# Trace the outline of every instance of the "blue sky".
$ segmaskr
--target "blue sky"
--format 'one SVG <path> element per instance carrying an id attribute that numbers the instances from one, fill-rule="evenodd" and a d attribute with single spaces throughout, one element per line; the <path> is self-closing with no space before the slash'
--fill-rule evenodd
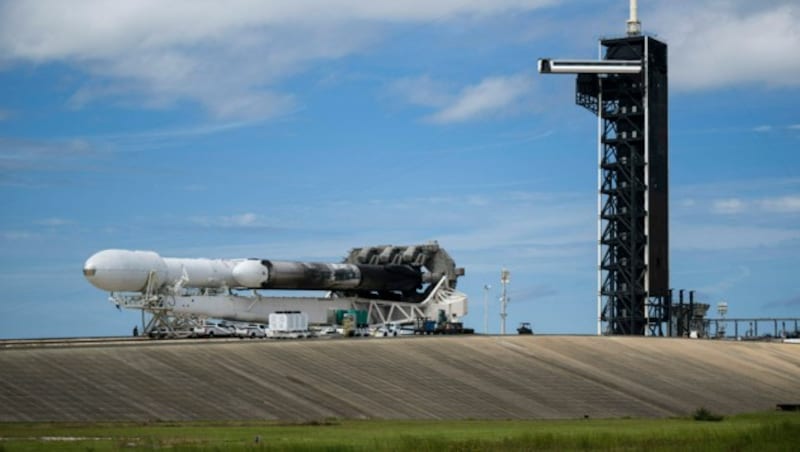
<path id="1" fill-rule="evenodd" d="M 596 329 L 596 118 L 573 103 L 573 76 L 540 76 L 534 72 L 538 57 L 595 58 L 598 38 L 623 33 L 628 1 L 476 0 L 381 2 L 331 0 L 295 2 L 224 2 L 170 1 L 0 2 L 0 337 L 124 335 L 140 320 L 137 312 L 120 312 L 80 275 L 83 261 L 104 248 L 147 249 L 172 257 L 258 257 L 289 260 L 339 261 L 353 246 L 438 241 L 467 272 L 458 287 L 473 300 L 466 324 L 483 331 L 483 284 L 490 284 L 490 332 L 499 331 L 499 279 L 502 266 L 511 270 L 508 328 L 529 320 L 539 333 L 594 333 Z M 717 0 L 684 2 L 641 0 L 642 29 L 670 44 L 671 286 L 697 290 L 702 302 L 728 301 L 732 317 L 800 317 L 800 6 L 794 1 Z"/>

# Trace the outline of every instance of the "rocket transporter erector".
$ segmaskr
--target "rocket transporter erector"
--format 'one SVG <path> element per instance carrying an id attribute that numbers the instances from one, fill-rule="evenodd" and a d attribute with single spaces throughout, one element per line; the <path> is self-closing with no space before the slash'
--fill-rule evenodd
<path id="1" fill-rule="evenodd" d="M 199 319 L 208 318 L 265 323 L 274 312 L 300 310 L 307 314 L 310 323 L 322 324 L 330 323 L 331 310 L 352 309 L 367 311 L 370 325 L 381 325 L 386 323 L 411 324 L 420 318 L 438 318 L 443 313 L 452 321 L 457 321 L 467 314 L 467 296 L 455 290 L 458 277 L 464 276 L 464 269 L 456 267 L 452 257 L 434 241 L 424 244 L 405 246 L 383 245 L 353 248 L 341 263 L 318 263 L 239 258 L 235 259 L 179 258 L 162 257 L 155 252 L 114 249 L 100 251 L 88 258 L 83 267 L 83 274 L 93 286 L 110 293 L 109 299 L 117 308 L 136 309 L 152 315 L 142 330 L 145 334 L 166 330 L 173 333 L 198 325 Z M 302 294 L 288 296 L 282 293 L 262 294 L 258 289 L 325 291 L 325 296 L 319 297 Z"/>
<path id="2" fill-rule="evenodd" d="M 248 259 L 163 258 L 153 251 L 136 251 L 111 249 L 98 252 L 90 257 L 84 265 L 83 272 L 89 282 L 100 289 L 111 292 L 143 292 L 149 288 L 154 291 L 167 286 L 179 286 L 189 288 L 273 289 L 307 290 L 350 290 L 360 292 L 414 292 L 422 286 L 423 274 L 419 267 L 405 264 L 376 265 L 343 263 L 315 263 Z"/>

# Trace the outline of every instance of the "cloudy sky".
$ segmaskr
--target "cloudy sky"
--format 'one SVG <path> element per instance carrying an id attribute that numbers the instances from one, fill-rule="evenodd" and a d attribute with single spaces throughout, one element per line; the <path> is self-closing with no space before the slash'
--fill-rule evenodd
<path id="1" fill-rule="evenodd" d="M 536 75 L 537 57 L 596 58 L 598 38 L 623 34 L 627 10 L 626 0 L 461 0 L 384 2 L 341 0 L 281 2 L 229 1 L 55 1 L 0 1 L 0 338 L 128 334 L 139 319 L 137 312 L 120 312 L 80 275 L 83 261 L 104 248 L 150 249 L 174 257 L 258 257 L 291 260 L 338 261 L 354 246 L 438 241 L 467 272 L 459 286 L 473 301 L 466 323 L 483 331 L 483 295 L 489 295 L 490 332 L 499 331 L 499 274 L 504 265 L 511 270 L 509 329 L 526 320 L 540 333 L 595 333 L 596 326 L 597 121 L 590 113 L 574 105 L 574 77 Z M 670 44 L 671 286 L 697 290 L 702 302 L 728 301 L 733 317 L 800 317 L 800 4 L 793 0 L 715 0 L 693 1 L 641 0 L 643 30 Z"/>

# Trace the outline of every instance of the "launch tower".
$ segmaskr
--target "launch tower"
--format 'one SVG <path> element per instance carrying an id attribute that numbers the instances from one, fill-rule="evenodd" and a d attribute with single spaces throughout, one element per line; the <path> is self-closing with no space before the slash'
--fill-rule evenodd
<path id="1" fill-rule="evenodd" d="M 641 33 L 636 0 L 631 0 L 631 15 L 627 25 L 627 37 L 600 40 L 600 60 L 539 60 L 540 73 L 576 73 L 576 103 L 598 116 L 599 137 L 598 216 L 598 334 L 629 335 L 663 335 L 669 318 L 668 140 L 667 44 Z"/>

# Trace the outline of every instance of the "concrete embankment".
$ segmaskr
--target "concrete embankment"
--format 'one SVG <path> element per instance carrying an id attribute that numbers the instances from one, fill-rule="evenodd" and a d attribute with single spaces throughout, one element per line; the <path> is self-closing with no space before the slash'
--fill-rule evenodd
<path id="1" fill-rule="evenodd" d="M 772 343 L 622 337 L 560 336 L 453 337 L 281 341 L 159 341 L 35 346 L 23 345 L 0 348 L 0 421 L 104 421 L 268 419 L 305 420 L 329 418 L 466 419 L 620 417 L 662 417 L 686 415 L 701 407 L 723 414 L 770 410 L 780 403 L 800 403 L 800 345 Z"/>

